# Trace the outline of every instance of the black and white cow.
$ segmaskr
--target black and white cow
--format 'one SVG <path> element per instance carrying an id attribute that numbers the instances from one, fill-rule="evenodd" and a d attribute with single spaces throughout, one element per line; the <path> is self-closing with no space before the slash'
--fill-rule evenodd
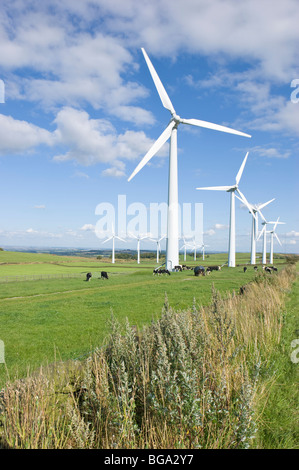
<path id="1" fill-rule="evenodd" d="M 101 279 L 108 279 L 108 273 L 104 271 L 101 271 Z"/>
<path id="2" fill-rule="evenodd" d="M 92 272 L 91 274 L 90 272 L 86 274 L 86 281 L 88 282 L 92 276 Z"/>
<path id="3" fill-rule="evenodd" d="M 216 270 L 220 271 L 221 270 L 221 266 L 208 266 L 207 271 L 212 271 Z"/>

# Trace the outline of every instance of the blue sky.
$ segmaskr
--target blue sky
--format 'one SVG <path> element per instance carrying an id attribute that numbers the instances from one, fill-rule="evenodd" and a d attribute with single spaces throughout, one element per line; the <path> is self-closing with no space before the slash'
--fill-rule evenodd
<path id="1" fill-rule="evenodd" d="M 70 1 L 2 0 L 0 15 L 0 79 L 5 87 L 4 99 L 0 100 L 0 168 L 1 172 L 0 199 L 0 246 L 49 246 L 105 248 L 95 231 L 100 216 L 95 213 L 98 204 L 111 203 L 117 212 L 118 195 L 125 195 L 128 206 L 138 202 L 148 208 L 151 203 L 167 202 L 168 168 L 168 145 L 129 183 L 127 179 L 155 140 L 167 126 L 171 115 L 162 105 L 140 49 L 145 48 L 178 114 L 185 118 L 195 118 L 228 126 L 252 135 L 251 139 L 182 125 L 178 129 L 179 203 L 203 204 L 203 237 L 210 250 L 227 250 L 229 214 L 229 196 L 226 192 L 195 191 L 198 186 L 232 185 L 247 150 L 249 154 L 239 187 L 250 203 L 261 203 L 276 198 L 263 212 L 268 221 L 279 218 L 286 224 L 277 227 L 277 233 L 284 247 L 276 244 L 275 251 L 298 252 L 299 240 L 298 198 L 299 72 L 299 3 L 295 0 L 276 1 L 164 0 L 94 0 Z M 250 251 L 251 215 L 237 200 L 236 209 L 236 251 Z M 125 243 L 117 242 L 119 248 L 135 248 L 135 240 Z M 143 241 L 142 248 L 155 248 L 153 243 Z"/>

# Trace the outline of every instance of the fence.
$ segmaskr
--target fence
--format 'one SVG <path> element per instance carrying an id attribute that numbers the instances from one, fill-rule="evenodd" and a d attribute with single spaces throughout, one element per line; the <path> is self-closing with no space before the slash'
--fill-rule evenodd
<path id="1" fill-rule="evenodd" d="M 62 274 L 42 274 L 28 275 L 24 275 L 6 276 L 0 277 L 0 284 L 3 283 L 14 282 L 27 281 L 42 280 L 57 279 L 84 278 L 86 275 L 86 273 L 64 273 Z"/>

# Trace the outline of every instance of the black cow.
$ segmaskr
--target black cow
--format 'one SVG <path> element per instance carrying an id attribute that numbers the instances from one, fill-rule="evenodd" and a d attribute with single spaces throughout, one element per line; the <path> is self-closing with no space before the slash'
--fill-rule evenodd
<path id="1" fill-rule="evenodd" d="M 243 272 L 245 273 L 247 271 L 247 267 L 243 267 Z"/>
<path id="2" fill-rule="evenodd" d="M 86 281 L 88 282 L 92 276 L 92 272 L 91 274 L 90 272 L 86 274 Z"/>
<path id="3" fill-rule="evenodd" d="M 101 279 L 104 279 L 102 278 L 107 279 L 108 279 L 108 273 L 104 271 L 102 271 L 101 274 Z"/>
<path id="4" fill-rule="evenodd" d="M 196 266 L 194 269 L 194 275 L 196 276 L 203 275 L 204 277 L 205 273 L 205 268 L 202 266 Z"/>
<path id="5" fill-rule="evenodd" d="M 258 269 L 258 267 L 256 266 L 254 266 L 254 270 L 257 271 Z"/>

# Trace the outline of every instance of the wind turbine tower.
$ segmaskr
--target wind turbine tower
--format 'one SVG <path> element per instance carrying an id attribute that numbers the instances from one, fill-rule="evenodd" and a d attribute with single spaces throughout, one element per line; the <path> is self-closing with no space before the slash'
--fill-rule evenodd
<path id="1" fill-rule="evenodd" d="M 166 268 L 171 271 L 175 266 L 179 264 L 179 228 L 178 224 L 179 220 L 178 209 L 178 174 L 177 151 L 177 131 L 179 124 L 184 124 L 191 125 L 243 136 L 250 137 L 249 135 L 227 127 L 195 119 L 183 119 L 177 115 L 172 103 L 161 81 L 148 56 L 142 47 L 142 52 L 163 105 L 171 114 L 171 119 L 166 128 L 137 166 L 131 175 L 128 180 L 129 181 L 137 174 L 162 147 L 170 138 L 169 157 L 169 170 L 168 193 L 167 233 L 166 252 Z"/>

